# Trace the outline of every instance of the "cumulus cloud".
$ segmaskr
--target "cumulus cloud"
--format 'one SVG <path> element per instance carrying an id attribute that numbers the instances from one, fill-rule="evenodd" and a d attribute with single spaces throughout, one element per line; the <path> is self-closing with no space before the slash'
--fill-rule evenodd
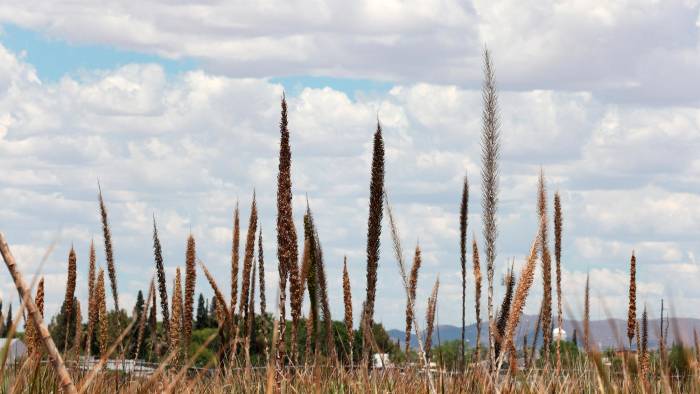
<path id="1" fill-rule="evenodd" d="M 196 3 L 152 0 L 126 4 L 98 4 L 84 0 L 61 4 L 45 0 L 7 1 L 0 5 L 0 21 L 15 24 L 75 43 L 104 44 L 165 57 L 197 59 L 209 72 L 237 77 L 261 77 L 291 75 L 314 75 L 379 79 L 405 84 L 418 81 L 476 87 L 480 80 L 480 55 L 485 43 L 494 51 L 501 83 L 511 90 L 541 90 L 592 91 L 603 100 L 657 104 L 696 103 L 699 86 L 700 48 L 697 43 L 699 3 L 695 0 L 679 1 L 628 0 L 612 3 L 604 1 L 455 1 L 407 1 L 369 0 L 351 4 L 340 1 L 303 0 L 257 4 L 250 2 L 216 2 Z"/>
<path id="2" fill-rule="evenodd" d="M 219 278 L 228 278 L 232 210 L 238 199 L 245 219 L 254 187 L 257 193 L 270 283 L 276 283 L 275 216 L 279 105 L 283 87 L 263 78 L 236 78 L 201 69 L 171 76 L 156 64 L 131 64 L 109 70 L 89 71 L 51 83 L 40 81 L 30 64 L 0 45 L 0 124 L 0 200 L 0 221 L 27 274 L 34 273 L 47 246 L 59 239 L 42 272 L 59 282 L 71 242 L 77 247 L 80 274 L 86 276 L 89 241 L 95 239 L 100 264 L 104 265 L 97 201 L 97 178 L 102 185 L 112 225 L 120 292 L 127 307 L 152 274 L 151 219 L 157 217 L 169 273 L 184 263 L 185 239 L 190 232 L 196 236 L 200 257 Z M 676 271 L 698 276 L 694 258 L 697 248 L 697 167 L 694 155 L 700 111 L 684 106 L 668 106 L 659 111 L 611 104 L 589 91 L 521 90 L 502 91 L 503 160 L 498 269 L 502 273 L 511 258 L 522 261 L 536 230 L 535 200 L 537 172 L 543 163 L 551 191 L 562 191 L 565 220 L 564 244 L 565 288 L 573 304 L 588 269 L 595 279 L 593 285 L 616 314 L 624 315 L 626 269 L 632 248 L 638 251 L 640 290 L 652 302 L 672 286 L 678 290 L 677 312 L 690 314 L 700 302 L 700 293 L 677 283 Z M 442 283 L 441 323 L 458 323 L 459 274 L 457 221 L 462 178 L 467 172 L 472 186 L 468 231 L 480 236 L 479 175 L 480 91 L 457 86 L 423 82 L 397 84 L 386 93 L 352 98 L 332 88 L 304 89 L 289 99 L 295 214 L 299 227 L 308 194 L 324 248 L 330 284 L 340 282 L 343 256 L 347 255 L 358 312 L 364 289 L 364 249 L 372 136 L 378 114 L 384 127 L 387 152 L 387 186 L 407 254 L 419 241 L 426 260 L 419 287 L 419 299 L 425 299 L 438 273 Z M 391 327 L 401 327 L 404 297 L 386 231 L 380 260 L 377 318 Z M 394 25 L 365 23 L 382 35 L 417 18 L 431 18 L 429 8 L 395 16 Z M 335 315 L 342 311 L 340 288 L 329 289 Z M 43 23 L 39 12 L 17 14 L 26 23 Z M 331 9 L 319 19 L 307 28 L 316 29 L 333 18 Z M 6 272 L 1 292 L 7 299 L 13 292 Z M 160 26 L 139 40 L 155 40 L 163 34 Z M 54 27 L 56 34 L 71 30 L 59 17 Z M 663 158 L 656 158 L 650 145 L 663 150 Z M 59 288 L 48 291 L 56 300 L 63 296 Z M 198 289 L 209 294 L 207 282 L 200 280 Z M 127 33 L 122 44 L 133 45 Z M 537 306 L 528 305 L 528 313 L 536 312 Z M 540 293 L 536 281 L 533 298 Z"/>

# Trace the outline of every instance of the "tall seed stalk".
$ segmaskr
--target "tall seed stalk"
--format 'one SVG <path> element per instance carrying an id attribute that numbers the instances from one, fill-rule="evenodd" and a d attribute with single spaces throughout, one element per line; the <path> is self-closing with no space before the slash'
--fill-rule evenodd
<path id="1" fill-rule="evenodd" d="M 260 313 L 263 318 L 266 314 L 266 301 L 265 278 L 265 271 L 264 256 L 263 247 L 262 226 L 260 226 L 258 240 L 258 267 L 259 283 Z"/>
<path id="2" fill-rule="evenodd" d="M 112 295 L 116 312 L 120 310 L 118 300 L 117 282 L 114 258 L 113 255 L 113 248 L 108 218 L 107 210 L 104 201 L 100 185 L 98 182 L 99 196 L 98 195 L 103 231 L 103 235 L 105 247 L 105 252 L 107 265 Z"/>
<path id="3" fill-rule="evenodd" d="M 645 376 L 648 372 L 649 368 L 648 357 L 648 329 L 647 310 L 645 305 L 642 316 L 641 342 L 642 367 L 642 371 Z"/>
<path id="4" fill-rule="evenodd" d="M 425 349 L 426 357 L 430 358 L 430 356 L 432 345 L 432 337 L 434 329 L 435 318 L 436 312 L 438 291 L 439 285 L 439 278 L 437 278 L 435 282 L 430 296 L 428 299 L 428 303 L 426 311 L 426 330 Z"/>
<path id="5" fill-rule="evenodd" d="M 98 309 L 98 342 L 100 354 L 102 356 L 106 354 L 109 347 L 108 338 L 108 328 L 109 324 L 106 303 L 106 295 L 104 279 L 104 271 L 100 267 L 97 277 L 96 293 Z"/>
<path id="6" fill-rule="evenodd" d="M 374 135 L 369 204 L 367 239 L 366 297 L 363 320 L 366 320 L 365 330 L 370 330 L 373 325 L 373 317 L 376 291 L 377 273 L 378 269 L 381 228 L 381 222 L 383 214 L 384 174 L 384 146 L 381 126 L 378 121 L 376 131 Z M 367 358 L 370 351 L 369 343 L 364 343 L 363 350 L 363 358 Z M 370 332 L 366 332 L 364 336 L 369 336 Z"/>
<path id="7" fill-rule="evenodd" d="M 64 353 L 67 351 L 69 342 L 68 338 L 72 322 L 70 317 L 73 316 L 73 305 L 75 293 L 77 274 L 77 257 L 74 248 L 71 246 L 68 258 L 66 292 L 64 301 L 66 322 L 64 344 Z"/>
<path id="8" fill-rule="evenodd" d="M 251 205 L 251 210 L 248 225 L 243 266 L 243 270 L 241 275 L 242 281 L 239 306 L 240 323 L 239 324 L 245 333 L 245 325 L 248 320 L 247 314 L 248 314 L 249 297 L 251 281 L 251 273 L 254 261 L 255 247 L 255 237 L 257 230 L 257 223 L 258 219 L 255 193 L 253 193 L 253 197 Z M 234 341 L 238 340 L 238 335 L 239 329 L 237 326 Z"/>
<path id="9" fill-rule="evenodd" d="M 75 327 L 74 331 L 73 346 L 75 353 L 79 355 L 81 351 L 80 347 L 83 335 L 82 326 L 82 316 L 80 303 L 77 298 L 74 306 L 75 312 L 75 318 L 74 323 Z"/>
<path id="10" fill-rule="evenodd" d="M 92 346 L 91 345 L 98 319 L 99 313 L 96 292 L 96 253 L 94 245 L 94 241 L 91 241 L 90 247 L 89 258 L 88 289 L 88 322 L 86 338 L 86 351 L 89 358 Z"/>
<path id="11" fill-rule="evenodd" d="M 170 351 L 175 354 L 172 361 L 173 365 L 179 365 L 182 360 L 182 342 L 181 342 L 183 326 L 182 313 L 183 308 L 182 299 L 182 294 L 180 268 L 176 267 L 176 274 L 174 282 L 172 298 L 172 309 L 170 327 Z"/>
<path id="12" fill-rule="evenodd" d="M 166 340 L 166 344 L 169 344 L 169 336 L 170 330 L 169 326 L 170 320 L 170 312 L 165 272 L 161 245 L 158 234 L 156 222 L 154 216 L 153 221 L 153 243 L 154 257 L 156 268 L 161 309 L 163 331 L 165 334 Z"/>
<path id="13" fill-rule="evenodd" d="M 561 274 L 561 259 L 562 239 L 563 221 L 560 197 L 559 192 L 556 192 L 554 198 L 554 222 L 555 244 L 556 281 L 557 301 L 557 325 L 558 329 L 557 348 L 557 373 L 561 372 L 561 346 L 563 323 L 562 301 Z"/>
<path id="14" fill-rule="evenodd" d="M 183 345 L 184 349 L 189 349 L 191 339 L 192 331 L 194 300 L 196 280 L 196 246 L 194 237 L 190 234 L 187 241 L 185 269 L 185 286 L 184 309 L 182 318 L 183 332 L 182 330 Z"/>
<path id="15" fill-rule="evenodd" d="M 468 216 L 468 203 L 469 189 L 467 176 L 465 175 L 463 183 L 463 187 L 460 208 L 460 257 L 461 269 L 462 291 L 462 306 L 461 311 L 462 317 L 460 354 L 461 369 L 465 369 L 465 342 L 466 320 L 466 283 L 467 273 L 466 262 L 467 256 L 466 256 Z"/>
<path id="16" fill-rule="evenodd" d="M 504 279 L 504 283 L 506 290 L 501 306 L 496 325 L 497 339 L 496 337 L 495 348 L 496 358 L 498 359 L 500 352 L 506 350 L 503 346 L 505 343 L 505 330 L 511 308 L 513 297 L 513 293 L 515 285 L 515 280 L 513 267 L 512 264 Z"/>
<path id="17" fill-rule="evenodd" d="M 231 306 L 230 308 L 233 314 L 235 311 L 238 300 L 238 284 L 239 264 L 240 242 L 240 227 L 239 208 L 239 204 L 237 200 L 234 212 L 233 227 L 231 261 Z"/>
<path id="18" fill-rule="evenodd" d="M 344 321 L 347 333 L 349 354 L 349 359 L 352 369 L 353 359 L 353 341 L 354 337 L 353 332 L 353 319 L 352 300 L 351 285 L 347 265 L 347 258 L 345 255 L 343 265 L 343 290 L 344 312 Z"/>
<path id="19" fill-rule="evenodd" d="M 540 220 L 539 230 L 540 254 L 542 264 L 543 292 L 542 317 L 543 353 L 547 356 L 550 350 L 552 337 L 552 297 L 551 274 L 551 258 L 549 250 L 548 241 L 547 201 L 545 180 L 543 171 L 541 168 L 540 172 L 538 186 L 538 213 Z M 545 359 L 545 365 L 549 366 L 550 359 L 548 355 Z"/>
<path id="20" fill-rule="evenodd" d="M 507 321 L 503 348 L 508 350 L 512 353 L 515 350 L 514 341 L 515 330 L 518 325 L 528 294 L 533 282 L 538 254 L 538 246 L 541 241 L 538 235 L 532 244 L 527 261 L 521 272 L 513 301 L 510 310 L 509 316 Z M 504 359 L 503 354 L 501 354 L 498 361 L 497 371 L 499 371 Z"/>
<path id="21" fill-rule="evenodd" d="M 321 245 L 318 237 L 318 233 L 314 230 L 314 237 L 316 246 L 315 251 L 317 255 L 315 260 L 317 264 L 317 277 L 321 301 L 321 305 L 322 309 L 325 328 L 327 353 L 331 360 L 336 357 L 335 351 L 335 347 L 333 339 L 333 323 L 330 310 L 326 277 Z"/>
<path id="22" fill-rule="evenodd" d="M 586 281 L 584 297 L 584 331 L 583 335 L 584 349 L 588 354 L 591 350 L 590 345 L 590 293 L 589 280 L 589 276 L 587 273 Z"/>
<path id="23" fill-rule="evenodd" d="M 473 270 L 475 287 L 475 305 L 476 327 L 477 332 L 476 335 L 476 349 L 475 347 L 476 360 L 478 361 L 480 357 L 481 329 L 482 324 L 480 311 L 481 307 L 481 287 L 482 277 L 480 265 L 480 260 L 477 242 L 475 236 L 473 236 L 472 249 Z"/>
<path id="24" fill-rule="evenodd" d="M 630 272 L 629 295 L 628 320 L 627 323 L 627 335 L 629 343 L 630 350 L 632 346 L 632 339 L 634 338 L 636 321 L 636 258 L 633 250 L 630 262 Z"/>
<path id="25" fill-rule="evenodd" d="M 499 181 L 499 175 L 498 162 L 500 154 L 500 124 L 498 112 L 498 100 L 494 72 L 489 50 L 484 49 L 484 80 L 482 90 L 483 103 L 481 148 L 482 152 L 482 211 L 483 231 L 487 272 L 488 290 L 489 352 L 490 367 L 492 371 L 495 364 L 494 330 L 493 323 L 494 318 L 493 309 L 493 284 L 494 266 L 496 257 L 497 223 L 497 212 Z"/>
<path id="26" fill-rule="evenodd" d="M 42 345 L 39 331 L 32 319 L 27 319 L 25 336 L 27 341 L 28 353 L 31 357 L 39 358 L 40 357 Z M 35 304 L 39 313 L 43 318 L 44 314 L 44 279 L 42 276 L 38 283 L 35 298 Z"/>
<path id="27" fill-rule="evenodd" d="M 297 262 L 298 258 L 297 238 L 293 220 L 292 207 L 291 170 L 291 150 L 289 140 L 286 97 L 283 95 L 281 103 L 279 167 L 277 190 L 277 249 L 280 285 L 279 304 L 280 310 L 278 344 L 276 360 L 277 369 L 281 367 L 285 344 L 285 333 L 286 321 L 285 312 L 287 280 L 289 276 L 291 297 L 294 297 L 299 283 Z M 293 322 L 295 326 L 298 316 L 293 316 Z"/>
<path id="28" fill-rule="evenodd" d="M 416 245 L 413 262 L 409 279 L 409 295 L 407 296 L 406 315 L 405 349 L 407 359 L 410 347 L 411 332 L 412 324 L 414 318 L 413 313 L 412 303 L 416 296 L 418 276 L 422 261 L 420 246 Z"/>

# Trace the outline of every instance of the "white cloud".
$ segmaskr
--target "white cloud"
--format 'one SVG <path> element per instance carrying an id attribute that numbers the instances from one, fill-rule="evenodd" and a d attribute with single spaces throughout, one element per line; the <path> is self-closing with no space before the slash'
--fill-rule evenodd
<path id="1" fill-rule="evenodd" d="M 303 0 L 288 2 L 241 3 L 213 2 L 194 4 L 154 0 L 129 4 L 101 4 L 78 0 L 69 5 L 42 0 L 29 1 L 6 1 L 0 7 L 0 21 L 15 24 L 75 43 L 103 44 L 169 58 L 194 58 L 209 71 L 237 77 L 262 77 L 288 75 L 323 75 L 393 80 L 405 85 L 419 81 L 475 87 L 480 82 L 480 55 L 485 43 L 494 51 L 499 79 L 506 88 L 521 90 L 537 89 L 577 91 L 590 89 L 600 98 L 616 101 L 658 103 L 696 103 L 700 79 L 696 71 L 700 65 L 700 49 L 697 44 L 699 3 L 695 1 L 620 1 L 616 3 L 581 0 L 533 2 L 508 0 L 490 1 L 400 1 L 371 0 L 350 4 L 338 1 Z"/>
<path id="2" fill-rule="evenodd" d="M 71 242 L 75 243 L 81 275 L 86 275 L 88 242 L 102 243 L 96 197 L 98 177 L 104 190 L 113 232 L 120 290 L 126 306 L 139 289 L 145 289 L 152 272 L 151 219 L 157 216 L 169 273 L 184 262 L 185 238 L 192 230 L 202 259 L 221 280 L 221 287 L 228 287 L 231 218 L 235 201 L 239 198 L 245 227 L 253 187 L 257 193 L 265 246 L 268 299 L 276 292 L 275 217 L 280 87 L 264 79 L 231 78 L 200 70 L 168 77 L 158 65 L 130 65 L 41 84 L 28 63 L 0 46 L 0 53 L 12 67 L 0 68 L 0 162 L 3 167 L 0 184 L 2 228 L 28 273 L 54 238 L 59 240 L 43 271 L 60 279 Z M 697 251 L 697 167 L 692 148 L 698 143 L 699 110 L 678 105 L 655 110 L 609 104 L 587 91 L 575 92 L 539 90 L 502 92 L 503 156 L 498 273 L 512 257 L 521 262 L 536 230 L 535 199 L 536 177 L 541 162 L 550 178 L 550 192 L 561 190 L 565 215 L 564 254 L 566 295 L 574 302 L 582 291 L 582 275 L 590 269 L 594 294 L 600 293 L 615 314 L 623 314 L 629 252 L 638 251 L 640 292 L 652 303 L 672 287 L 684 303 L 676 304 L 679 314 L 692 314 L 700 296 L 690 285 L 678 284 L 677 272 L 695 278 L 698 273 L 693 257 Z M 329 283 L 339 283 L 343 255 L 348 255 L 356 308 L 359 312 L 364 288 L 365 244 L 371 143 L 378 113 L 382 121 L 387 152 L 386 182 L 408 257 L 419 240 L 426 260 L 418 293 L 424 299 L 438 273 L 442 282 L 441 323 L 457 323 L 459 272 L 457 219 L 462 177 L 468 171 L 471 188 L 469 231 L 480 238 L 479 140 L 481 111 L 480 92 L 449 85 L 410 83 L 393 87 L 388 93 L 354 98 L 333 89 L 305 89 L 289 99 L 295 214 L 299 228 L 307 192 L 325 250 Z M 403 296 L 387 230 L 384 231 L 376 318 L 393 327 L 402 327 Z M 335 315 L 342 309 L 340 288 L 329 289 Z M 202 275 L 197 288 L 210 293 Z M 526 312 L 536 312 L 536 301 L 530 302 Z M 7 285 L 1 289 L 6 298 L 13 290 Z M 531 301 L 541 292 L 536 281 Z M 663 159 L 652 157 L 661 148 Z"/>

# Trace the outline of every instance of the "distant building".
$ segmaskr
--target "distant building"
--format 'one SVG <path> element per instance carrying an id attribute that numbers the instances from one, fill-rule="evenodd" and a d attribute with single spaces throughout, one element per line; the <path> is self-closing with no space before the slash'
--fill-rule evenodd
<path id="1" fill-rule="evenodd" d="M 558 340 L 559 336 L 560 332 L 561 334 L 561 339 L 566 341 L 567 337 L 565 330 L 564 330 L 557 327 L 555 328 L 554 328 L 552 333 L 552 337 L 554 340 Z"/>
<path id="2" fill-rule="evenodd" d="M 374 353 L 373 356 L 372 361 L 372 365 L 374 369 L 379 369 L 388 368 L 392 366 L 389 355 L 388 353 Z"/>
<path id="3" fill-rule="evenodd" d="M 15 338 L 11 340 L 8 348 L 7 361 L 9 363 L 13 363 L 27 356 L 27 348 L 24 342 L 19 339 Z M 0 338 L 0 356 L 2 349 L 5 349 L 7 338 Z"/>

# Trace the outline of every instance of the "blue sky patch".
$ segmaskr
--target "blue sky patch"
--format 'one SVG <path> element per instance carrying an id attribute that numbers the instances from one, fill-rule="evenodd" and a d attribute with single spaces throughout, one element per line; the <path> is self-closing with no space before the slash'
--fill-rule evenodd
<path id="1" fill-rule="evenodd" d="M 0 35 L 0 42 L 13 53 L 19 53 L 26 51 L 25 61 L 32 64 L 36 69 L 39 76 L 42 80 L 51 82 L 56 81 L 66 74 L 72 75 L 81 70 L 112 69 L 131 63 L 155 63 L 161 65 L 167 74 L 175 74 L 196 68 L 196 62 L 191 59 L 184 59 L 178 60 L 168 59 L 155 55 L 117 49 L 106 45 L 76 44 L 59 39 L 49 37 L 39 32 L 22 28 L 12 24 L 2 24 Z"/>
<path id="2" fill-rule="evenodd" d="M 285 77 L 275 77 L 270 79 L 270 83 L 278 83 L 284 86 L 285 90 L 289 95 L 296 96 L 306 87 L 313 88 L 319 88 L 329 87 L 335 90 L 346 93 L 350 98 L 354 98 L 357 92 L 370 93 L 386 93 L 395 85 L 391 82 L 363 79 L 329 77 L 311 76 L 287 76 Z"/>

